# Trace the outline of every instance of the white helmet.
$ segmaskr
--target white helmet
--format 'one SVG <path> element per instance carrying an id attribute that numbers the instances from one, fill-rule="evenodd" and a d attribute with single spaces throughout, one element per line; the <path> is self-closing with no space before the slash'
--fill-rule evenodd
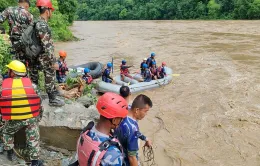
<path id="1" fill-rule="evenodd" d="M 147 58 L 142 59 L 145 61 L 147 61 Z"/>

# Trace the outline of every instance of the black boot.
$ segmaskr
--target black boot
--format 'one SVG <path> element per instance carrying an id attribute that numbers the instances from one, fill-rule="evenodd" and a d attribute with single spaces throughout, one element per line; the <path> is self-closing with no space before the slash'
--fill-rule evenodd
<path id="1" fill-rule="evenodd" d="M 54 93 L 52 94 L 48 94 L 49 100 L 49 105 L 52 106 L 60 107 L 65 105 L 65 102 L 62 100 L 57 98 L 55 94 Z"/>
<path id="2" fill-rule="evenodd" d="M 43 161 L 41 160 L 33 160 L 32 159 L 31 164 L 30 166 L 43 166 Z"/>
<path id="3" fill-rule="evenodd" d="M 7 151 L 7 156 L 8 160 L 13 161 L 17 161 L 17 157 L 13 149 Z"/>

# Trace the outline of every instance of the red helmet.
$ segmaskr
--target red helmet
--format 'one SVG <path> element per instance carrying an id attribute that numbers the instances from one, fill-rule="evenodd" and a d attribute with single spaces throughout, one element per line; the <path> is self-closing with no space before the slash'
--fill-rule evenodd
<path id="1" fill-rule="evenodd" d="M 166 62 L 162 62 L 162 65 L 166 65 Z"/>
<path id="2" fill-rule="evenodd" d="M 64 57 L 68 56 L 67 55 L 67 53 L 65 51 L 61 50 L 59 52 L 59 56 Z"/>
<path id="3" fill-rule="evenodd" d="M 99 114 L 109 119 L 116 118 L 124 118 L 127 116 L 128 112 L 127 108 L 128 108 L 126 100 L 122 97 L 117 94 L 109 92 L 106 93 L 100 97 L 97 103 L 96 107 L 98 110 Z"/>
<path id="4" fill-rule="evenodd" d="M 52 3 L 51 0 L 37 0 L 36 6 L 39 7 L 45 7 L 51 9 L 53 12 L 55 10 L 53 6 L 52 7 Z"/>

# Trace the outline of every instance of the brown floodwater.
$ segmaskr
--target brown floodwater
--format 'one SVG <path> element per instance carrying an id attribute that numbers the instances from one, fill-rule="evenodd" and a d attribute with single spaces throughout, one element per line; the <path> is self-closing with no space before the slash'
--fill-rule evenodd
<path id="1" fill-rule="evenodd" d="M 143 133 L 153 140 L 154 145 L 156 165 L 161 166 L 239 166 L 260 166 L 260 160 L 260 54 L 260 27 L 260 21 L 105 21 L 90 21 L 86 22 L 75 22 L 72 28 L 74 35 L 83 40 L 77 42 L 61 43 L 56 43 L 56 51 L 63 49 L 68 52 L 68 63 L 72 65 L 95 61 L 99 61 L 105 63 L 115 57 L 115 70 L 114 75 L 119 73 L 118 68 L 122 59 L 126 59 L 128 63 L 135 66 L 132 72 L 137 71 L 140 63 L 144 57 L 148 57 L 151 51 L 158 53 L 156 57 L 157 62 L 165 61 L 170 68 L 177 74 L 182 74 L 178 77 L 174 77 L 173 82 L 165 87 L 143 92 L 152 98 L 154 105 L 145 119 L 140 122 L 140 127 Z"/>

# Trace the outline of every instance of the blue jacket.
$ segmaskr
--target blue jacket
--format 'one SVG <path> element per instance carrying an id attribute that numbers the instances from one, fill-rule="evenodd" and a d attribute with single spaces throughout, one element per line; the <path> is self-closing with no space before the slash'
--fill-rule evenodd
<path id="1" fill-rule="evenodd" d="M 148 69 L 147 68 L 144 72 L 144 82 L 150 82 L 152 80 L 152 76 L 150 70 Z"/>

